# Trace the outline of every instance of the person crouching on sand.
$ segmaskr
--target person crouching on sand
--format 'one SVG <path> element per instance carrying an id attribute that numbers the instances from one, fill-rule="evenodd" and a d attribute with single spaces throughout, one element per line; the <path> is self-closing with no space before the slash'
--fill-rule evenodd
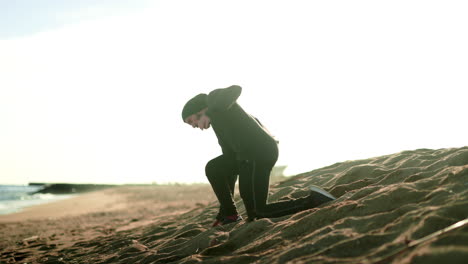
<path id="1" fill-rule="evenodd" d="M 307 197 L 267 204 L 270 173 L 278 158 L 278 149 L 277 142 L 269 132 L 258 119 L 249 114 L 236 102 L 240 95 L 242 90 L 240 86 L 234 85 L 226 88 L 216 89 L 208 94 L 201 93 L 189 100 L 182 109 L 182 120 L 193 127 L 203 130 L 212 127 L 217 137 L 220 146 L 223 154 L 208 162 L 205 169 L 206 175 L 220 204 L 220 208 L 213 226 L 228 224 L 243 220 L 238 212 L 233 199 L 235 183 L 239 175 L 239 191 L 247 212 L 248 222 L 260 218 L 279 217 L 312 208 L 335 199 L 332 195 L 317 187 L 311 187 L 311 192 Z"/>

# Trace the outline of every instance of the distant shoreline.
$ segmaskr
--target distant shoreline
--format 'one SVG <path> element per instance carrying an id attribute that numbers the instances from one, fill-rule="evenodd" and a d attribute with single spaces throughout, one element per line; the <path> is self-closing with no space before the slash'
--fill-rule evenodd
<path id="1" fill-rule="evenodd" d="M 118 186 L 119 185 L 97 184 L 80 184 L 58 183 L 49 184 L 43 183 L 29 183 L 30 186 L 44 186 L 39 190 L 34 192 L 31 194 L 36 194 L 40 193 L 45 194 L 45 193 L 56 194 L 74 194 L 87 192 L 100 190 L 104 189 Z"/>
<path id="2" fill-rule="evenodd" d="M 45 193 L 53 194 L 74 194 L 83 193 L 111 188 L 115 187 L 128 186 L 138 187 L 139 186 L 185 186 L 204 185 L 208 185 L 208 183 L 182 183 L 152 184 L 87 184 L 65 183 L 42 183 L 32 182 L 27 185 L 32 186 L 44 186 L 37 191 L 30 193 L 33 194 L 47 194 Z"/>

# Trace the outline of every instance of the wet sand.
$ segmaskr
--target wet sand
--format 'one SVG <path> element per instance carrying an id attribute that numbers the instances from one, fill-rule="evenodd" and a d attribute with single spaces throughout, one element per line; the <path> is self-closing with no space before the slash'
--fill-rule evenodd
<path id="1" fill-rule="evenodd" d="M 120 187 L 84 194 L 71 199 L 33 207 L 16 214 L 0 216 L 0 263 L 261 263 L 466 263 L 468 256 L 468 147 L 463 148 L 431 150 L 423 149 L 361 160 L 343 162 L 295 176 L 271 186 L 269 201 L 305 196 L 309 185 L 320 186 L 339 198 L 335 201 L 310 210 L 284 217 L 258 220 L 250 223 L 242 222 L 211 228 L 218 205 L 209 185 L 185 186 L 158 186 Z M 236 201 L 242 215 L 246 216 L 240 198 L 236 195 Z"/>

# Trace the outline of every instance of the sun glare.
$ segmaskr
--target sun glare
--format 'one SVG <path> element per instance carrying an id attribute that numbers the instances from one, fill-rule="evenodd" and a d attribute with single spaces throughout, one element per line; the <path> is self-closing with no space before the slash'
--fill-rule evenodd
<path id="1" fill-rule="evenodd" d="M 287 174 L 299 173 L 344 160 L 364 158 L 418 148 L 460 147 L 466 144 L 467 126 L 464 121 L 468 38 L 463 25 L 468 24 L 463 2 L 450 1 L 449 5 L 423 1 L 398 1 L 384 4 L 371 1 L 348 2 L 272 1 L 247 2 L 242 1 L 235 5 L 210 1 L 167 1 L 156 5 L 108 16 L 99 16 L 21 37 L 0 40 L 0 122 L 0 171 L 3 183 L 55 182 L 141 183 L 162 182 L 205 182 L 204 169 L 206 162 L 221 153 L 212 129 L 203 132 L 189 128 L 180 118 L 181 108 L 187 99 L 199 93 L 235 84 L 244 87 L 239 103 L 250 113 L 259 118 L 280 141 L 280 159 L 277 165 L 288 165 Z"/>

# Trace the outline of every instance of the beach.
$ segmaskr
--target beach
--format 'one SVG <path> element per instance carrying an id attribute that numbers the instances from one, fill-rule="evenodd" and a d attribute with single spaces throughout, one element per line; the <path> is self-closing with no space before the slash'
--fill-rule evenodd
<path id="1" fill-rule="evenodd" d="M 468 255 L 468 147 L 444 149 L 419 149 L 361 160 L 345 161 L 290 177 L 270 186 L 269 202 L 306 196 L 310 185 L 320 186 L 335 196 L 337 200 L 306 211 L 283 217 L 257 220 L 249 223 L 245 221 L 217 227 L 210 227 L 219 207 L 210 186 L 206 184 L 158 186 L 122 186 L 81 194 L 72 198 L 31 207 L 17 213 L 0 215 L 0 263 L 222 263 L 448 263 L 466 263 Z M 246 218 L 242 202 L 236 191 L 235 201 L 240 213 Z"/>

